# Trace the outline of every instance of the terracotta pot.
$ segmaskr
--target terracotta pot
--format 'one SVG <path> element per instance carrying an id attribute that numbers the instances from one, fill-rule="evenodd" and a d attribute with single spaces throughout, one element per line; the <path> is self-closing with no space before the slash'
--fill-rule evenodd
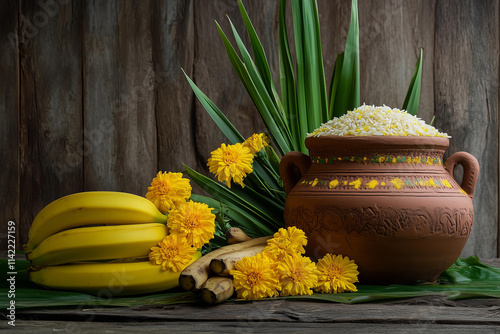
<path id="1" fill-rule="evenodd" d="M 305 142 L 311 156 L 296 152 L 290 152 L 283 157 L 280 166 L 280 172 L 287 194 L 284 213 L 285 225 L 301 228 L 308 235 L 307 255 L 315 259 L 323 257 L 326 253 L 341 254 L 355 260 L 359 267 L 360 284 L 386 284 L 399 283 L 406 284 L 421 281 L 434 282 L 459 256 L 470 234 L 473 224 L 472 197 L 479 170 L 478 162 L 471 154 L 460 152 L 451 155 L 443 165 L 443 155 L 449 144 L 449 139 L 440 137 L 324 136 L 307 138 Z M 459 187 L 453 176 L 453 170 L 458 163 L 464 166 L 463 182 Z"/>

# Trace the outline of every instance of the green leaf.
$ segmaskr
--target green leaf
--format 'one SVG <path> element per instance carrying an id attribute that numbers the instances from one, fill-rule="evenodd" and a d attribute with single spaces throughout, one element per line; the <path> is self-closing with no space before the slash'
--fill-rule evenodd
<path id="1" fill-rule="evenodd" d="M 306 148 L 302 142 L 299 130 L 299 124 L 297 110 L 297 103 L 295 81 L 293 66 L 288 39 L 288 35 L 286 25 L 286 6 L 287 0 L 280 0 L 279 23 L 279 58 L 280 78 L 281 92 L 283 104 L 286 116 L 286 120 L 292 136 L 294 148 L 295 151 L 301 151 L 306 152 Z"/>
<path id="2" fill-rule="evenodd" d="M 302 150 L 306 151 L 302 144 L 308 133 L 317 128 L 328 117 L 326 85 L 325 81 L 319 27 L 319 22 L 316 3 L 316 0 L 292 0 L 292 9 L 297 65 L 297 98 L 299 122 L 299 133 Z"/>
<path id="3" fill-rule="evenodd" d="M 497 282 L 500 288 L 500 268 L 494 267 L 480 262 L 478 256 L 471 256 L 467 258 L 460 258 L 440 276 L 440 283 L 462 284 L 467 283 L 467 284 L 475 282 Z"/>
<path id="4" fill-rule="evenodd" d="M 322 97 L 326 98 L 326 92 L 323 96 L 322 91 L 324 84 L 323 67 L 321 53 L 318 54 L 318 50 L 321 50 L 321 46 L 319 36 L 316 36 L 315 11 L 314 0 L 300 0 L 302 1 L 293 0 L 293 10 L 298 11 L 300 15 L 299 25 L 294 22 L 294 26 L 301 30 L 301 43 L 299 43 L 300 49 L 297 49 L 297 54 L 302 53 L 301 71 L 298 71 L 298 75 L 297 80 L 303 82 L 303 93 L 298 96 L 305 99 L 307 122 L 308 127 L 305 129 L 301 129 L 304 139 L 307 132 L 311 132 L 318 127 L 321 122 L 322 108 Z M 300 10 L 297 9 L 300 5 Z M 323 84 L 320 83 L 323 79 Z"/>
<path id="5" fill-rule="evenodd" d="M 298 119 L 298 128 L 299 140 L 301 147 L 301 151 L 306 151 L 304 140 L 307 132 L 309 131 L 309 119 L 308 115 L 306 72 L 308 69 L 308 65 L 305 58 L 304 51 L 306 47 L 305 42 L 305 33 L 301 23 L 304 21 L 302 9 L 301 0 L 292 0 L 292 8 L 294 33 L 296 56 L 296 73 L 297 77 L 296 82 L 297 111 Z"/>
<path id="6" fill-rule="evenodd" d="M 269 103 L 269 97 L 263 85 L 256 86 L 248 69 L 255 70 L 251 62 L 248 64 L 244 64 L 239 57 L 221 28 L 217 23 L 217 28 L 222 39 L 228 55 L 233 66 L 258 110 L 262 118 L 269 130 L 271 137 L 276 144 L 281 154 L 285 154 L 291 150 L 291 139 L 288 133 L 287 129 L 284 125 L 284 120 L 282 120 L 283 124 L 279 121 L 279 114 L 272 109 L 270 111 L 268 108 L 273 102 Z M 262 82 L 257 81 L 257 84 L 262 84 Z M 242 44 L 240 50 L 245 47 Z M 252 73 L 256 79 L 255 72 Z M 276 123 L 276 119 L 278 120 L 278 124 Z M 239 36 L 234 36 L 238 39 Z"/>
<path id="7" fill-rule="evenodd" d="M 244 79 L 247 83 L 247 89 L 250 88 L 249 92 L 263 119 L 269 129 L 275 128 L 279 131 L 280 137 L 286 140 L 288 150 L 292 150 L 291 136 L 282 113 L 280 113 L 273 101 L 273 95 L 268 92 L 260 74 L 236 29 L 230 19 L 229 21 L 238 47 L 242 56 L 245 67 L 251 79 L 249 80 Z M 249 84 L 253 82 L 253 87 Z M 273 138 L 275 135 L 272 131 Z"/>
<path id="8" fill-rule="evenodd" d="M 351 19 L 343 60 L 342 68 L 334 102 L 333 113 L 332 117 L 338 117 L 344 115 L 348 110 L 352 110 L 358 107 L 360 103 L 360 81 L 359 58 L 359 32 L 358 13 L 357 0 L 352 0 L 351 11 Z"/>
<path id="9" fill-rule="evenodd" d="M 220 204 L 224 206 L 224 215 L 231 219 L 230 225 L 236 227 L 240 227 L 248 235 L 252 237 L 257 237 L 269 235 L 273 234 L 274 232 L 264 225 L 260 224 L 258 220 L 251 219 L 245 212 L 245 211 L 236 206 L 225 205 L 219 201 L 210 197 L 199 195 L 192 195 L 193 200 L 204 203 L 212 207 L 216 205 Z"/>
<path id="10" fill-rule="evenodd" d="M 316 0 L 313 0 L 312 3 L 313 7 L 315 38 L 315 43 L 316 49 L 314 54 L 313 52 L 313 56 L 317 58 L 317 69 L 316 67 L 317 76 L 316 80 L 318 81 L 320 111 L 315 110 L 314 113 L 320 113 L 320 122 L 309 131 L 311 132 L 321 124 L 329 120 L 328 115 L 328 105 L 326 83 L 324 67 L 322 54 L 321 39 L 319 19 L 318 12 L 317 4 Z"/>
<path id="11" fill-rule="evenodd" d="M 315 293 L 309 296 L 299 296 L 270 298 L 265 300 L 286 299 L 291 302 L 296 301 L 355 303 L 376 302 L 432 295 L 442 296 L 453 300 L 469 298 L 500 298 L 500 268 L 494 267 L 481 263 L 475 255 L 471 257 L 458 259 L 453 265 L 442 274 L 437 284 L 374 286 L 376 285 L 357 285 L 358 292 L 348 292 L 333 294 L 327 294 Z M 166 292 L 132 297 L 100 298 L 91 295 L 80 293 L 42 289 L 27 280 L 26 269 L 17 270 L 16 278 L 16 309 L 56 308 L 93 307 L 138 307 L 144 305 L 161 305 L 185 303 L 200 303 L 199 297 L 191 292 L 183 292 L 178 289 L 170 290 Z M 0 282 L 0 294 L 8 296 L 9 284 L 4 277 Z M 15 268 L 28 268 L 29 262 L 25 260 L 15 260 Z M 8 305 L 9 299 L 3 297 L 0 301 L 0 305 L 4 310 Z M 0 259 L 1 268 L 7 268 L 7 259 Z M 201 197 L 194 197 L 200 202 L 205 201 Z M 457 278 L 459 283 L 450 283 Z M 233 223 L 241 222 L 236 218 Z M 245 229 L 244 223 L 241 228 Z M 208 200 L 215 200 L 205 197 Z"/>
<path id="12" fill-rule="evenodd" d="M 271 145 L 265 147 L 268 158 L 270 164 L 274 170 L 274 171 L 279 177 L 279 166 L 281 161 L 280 159 L 277 155 L 272 146 L 269 146 Z"/>
<path id="13" fill-rule="evenodd" d="M 421 84 L 422 59 L 423 55 L 423 49 L 420 50 L 420 55 L 417 61 L 414 73 L 412 77 L 404 103 L 402 109 L 413 115 L 417 115 L 419 103 Z"/>
<path id="14" fill-rule="evenodd" d="M 267 226 L 283 226 L 282 222 L 274 220 L 273 213 L 263 211 L 269 211 L 269 207 L 266 206 L 267 203 L 255 203 L 255 199 L 250 196 L 242 197 L 245 193 L 239 191 L 235 185 L 234 190 L 231 190 L 225 187 L 213 180 L 199 173 L 185 165 L 183 165 L 189 177 L 204 190 L 227 206 L 235 208 L 240 208 L 246 212 L 249 216 L 251 218 L 255 219 L 256 223 L 261 224 L 270 232 L 274 231 Z"/>
<path id="15" fill-rule="evenodd" d="M 283 108 L 272 77 L 269 64 L 264 50 L 252 23 L 243 4 L 241 0 L 238 0 L 239 9 L 247 30 L 250 40 L 252 47 L 253 52 L 255 59 L 255 64 L 261 77 L 264 84 L 268 92 L 269 96 L 273 97 L 273 101 L 276 107 L 283 116 L 284 113 Z"/>
<path id="16" fill-rule="evenodd" d="M 339 54 L 338 55 L 336 59 L 334 68 L 331 79 L 330 86 L 330 94 L 329 113 L 328 118 L 331 119 L 333 118 L 333 110 L 336 96 L 341 74 L 344 56 L 343 52 Z"/>
<path id="17" fill-rule="evenodd" d="M 230 141 L 234 144 L 239 142 L 243 142 L 245 139 L 237 130 L 220 110 L 196 85 L 186 74 L 184 71 L 183 71 L 193 91 L 197 97 L 200 102 L 219 128 Z"/>

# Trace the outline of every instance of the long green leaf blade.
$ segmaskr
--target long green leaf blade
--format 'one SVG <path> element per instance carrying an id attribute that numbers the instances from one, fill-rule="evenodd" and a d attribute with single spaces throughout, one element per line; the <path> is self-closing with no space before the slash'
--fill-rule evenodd
<path id="1" fill-rule="evenodd" d="M 187 75 L 184 71 L 183 71 L 193 91 L 197 97 L 200 102 L 219 128 L 229 140 L 233 143 L 243 142 L 244 138 L 220 110 L 196 85 Z"/>
<path id="2" fill-rule="evenodd" d="M 246 66 L 237 55 L 234 49 L 228 39 L 219 25 L 217 24 L 218 31 L 223 41 L 227 53 L 234 68 L 241 80 L 265 123 L 269 130 L 271 136 L 277 147 L 282 155 L 286 154 L 287 152 L 291 151 L 291 140 L 288 135 L 283 136 L 283 133 L 276 123 L 267 106 L 254 83 L 248 71 Z"/>
<path id="3" fill-rule="evenodd" d="M 308 121 L 308 127 L 306 132 L 311 132 L 320 124 L 321 118 L 319 91 L 318 67 L 318 60 L 315 53 L 317 52 L 316 43 L 313 8 L 311 0 L 301 1 L 302 11 L 302 23 L 304 48 L 302 50 L 304 57 L 304 64 L 303 79 L 305 86 L 306 109 Z"/>
<path id="4" fill-rule="evenodd" d="M 260 98 L 258 102 L 260 104 L 264 104 L 266 108 L 264 109 L 259 108 L 262 117 L 262 111 L 266 110 L 265 114 L 270 113 L 262 118 L 268 126 L 266 119 L 270 116 L 274 121 L 278 130 L 280 130 L 281 137 L 287 140 L 289 149 L 290 151 L 292 148 L 291 136 L 282 113 L 280 113 L 273 101 L 273 96 L 269 94 L 262 78 L 242 40 L 231 21 L 229 20 L 236 42 L 241 54 L 248 73 Z M 251 95 L 256 98 L 258 96 Z"/>
<path id="5" fill-rule="evenodd" d="M 283 107 L 276 89 L 271 73 L 270 67 L 263 47 L 245 8 L 241 0 L 238 0 L 239 9 L 247 30 L 250 40 L 252 47 L 253 52 L 255 59 L 255 64 L 269 95 L 273 97 L 273 101 L 276 107 L 281 114 L 284 114 Z"/>
<path id="6" fill-rule="evenodd" d="M 296 88 L 298 124 L 299 141 L 302 152 L 308 152 L 304 142 L 305 138 L 305 134 L 309 131 L 307 104 L 307 90 L 305 81 L 307 65 L 304 55 L 304 49 L 306 48 L 304 32 L 302 27 L 303 17 L 303 9 L 301 4 L 301 0 L 292 0 L 292 11 L 296 54 Z"/>
<path id="7" fill-rule="evenodd" d="M 267 235 L 266 233 L 272 233 L 272 231 L 262 226 L 246 216 L 237 210 L 234 210 L 224 206 L 219 200 L 206 196 L 196 194 L 192 194 L 191 199 L 194 201 L 204 203 L 212 207 L 222 207 L 223 212 L 224 216 L 229 218 L 233 221 L 229 224 L 235 227 L 239 227 L 252 237 L 257 237 Z M 257 229 L 261 234 L 251 233 Z"/>
<path id="8" fill-rule="evenodd" d="M 280 82 L 282 99 L 286 117 L 286 120 L 292 136 L 294 148 L 295 151 L 300 151 L 301 147 L 298 117 L 297 110 L 297 104 L 295 80 L 292 61 L 288 39 L 288 34 L 286 26 L 286 8 L 287 0 L 280 0 L 279 23 L 279 56 Z"/>
<path id="9" fill-rule="evenodd" d="M 342 68 L 340 79 L 335 98 L 333 112 L 333 117 L 338 117 L 350 110 L 352 110 L 358 107 L 360 102 L 360 83 L 359 60 L 359 29 L 357 0 L 352 0 L 350 25 L 346 43 Z"/>
<path id="10" fill-rule="evenodd" d="M 330 92 L 329 113 L 328 118 L 331 119 L 333 118 L 333 110 L 338 87 L 343 63 L 344 54 L 343 52 L 339 54 L 338 55 L 335 62 L 335 63 L 330 85 Z"/>
<path id="11" fill-rule="evenodd" d="M 224 187 L 218 183 L 194 170 L 185 165 L 183 165 L 189 177 L 204 190 L 227 205 L 232 205 L 240 208 L 260 222 L 264 222 L 278 226 L 283 226 L 281 222 L 277 221 L 268 214 L 262 211 L 266 206 L 261 206 L 257 207 L 234 192 Z"/>
<path id="12" fill-rule="evenodd" d="M 316 0 L 312 0 L 313 10 L 312 8 L 313 13 L 315 42 L 316 48 L 315 55 L 317 58 L 317 78 L 319 86 L 318 92 L 319 96 L 320 111 L 315 111 L 316 113 L 320 113 L 320 123 L 328 122 L 328 103 L 327 96 L 326 83 L 323 60 L 322 53 L 321 38 L 319 20 L 317 4 Z M 317 123 L 310 131 L 311 131 L 318 127 L 321 124 Z"/>
<path id="13" fill-rule="evenodd" d="M 415 70 L 411 80 L 405 100 L 402 109 L 413 115 L 417 115 L 419 103 L 421 84 L 422 59 L 423 55 L 423 51 L 421 48 L 419 58 L 418 58 Z"/>

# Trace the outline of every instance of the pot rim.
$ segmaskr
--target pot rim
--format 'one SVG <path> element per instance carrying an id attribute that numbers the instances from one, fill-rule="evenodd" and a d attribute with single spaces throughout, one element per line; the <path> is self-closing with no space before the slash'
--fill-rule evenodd
<path id="1" fill-rule="evenodd" d="M 350 135 L 346 136 L 328 135 L 312 137 L 306 137 L 305 142 L 305 146 L 309 149 L 313 149 L 328 146 L 332 147 L 333 146 L 342 147 L 370 149 L 395 148 L 426 149 L 424 148 L 441 149 L 446 150 L 449 145 L 449 139 L 445 137 L 409 136 L 356 136 Z"/>

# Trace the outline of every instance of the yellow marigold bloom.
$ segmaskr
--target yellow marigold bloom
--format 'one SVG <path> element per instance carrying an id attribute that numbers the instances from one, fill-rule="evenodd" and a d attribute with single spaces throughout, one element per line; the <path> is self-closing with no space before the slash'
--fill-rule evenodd
<path id="1" fill-rule="evenodd" d="M 249 148 L 251 153 L 253 154 L 257 154 L 260 150 L 269 145 L 269 139 L 264 133 L 260 133 L 258 134 L 254 134 L 246 140 L 242 145 Z"/>
<path id="2" fill-rule="evenodd" d="M 212 212 L 212 210 L 207 204 L 203 203 L 194 202 L 191 200 L 173 210 L 168 214 L 167 225 L 170 229 L 170 233 L 186 239 L 187 244 L 196 248 L 200 248 L 211 239 L 214 237 L 215 227 L 215 216 Z"/>
<path id="3" fill-rule="evenodd" d="M 272 238 L 267 241 L 267 246 L 265 247 L 263 252 L 267 254 L 276 261 L 281 261 L 288 255 L 300 254 L 304 254 L 305 252 L 304 246 L 307 244 L 307 238 L 302 230 L 292 226 L 285 229 L 281 228 L 274 234 Z"/>
<path id="4" fill-rule="evenodd" d="M 253 169 L 252 165 L 253 161 L 253 156 L 249 148 L 240 143 L 235 143 L 237 144 L 227 146 L 223 143 L 221 147 L 211 153 L 211 158 L 208 159 L 208 164 L 210 172 L 216 175 L 220 182 L 225 182 L 230 189 L 231 181 L 238 183 L 243 187 L 243 180 L 247 174 L 252 173 Z"/>
<path id="5" fill-rule="evenodd" d="M 315 291 L 325 293 L 334 293 L 348 291 L 358 291 L 354 284 L 354 283 L 358 282 L 358 267 L 353 260 L 349 260 L 347 256 L 327 254 L 317 262 L 317 269 L 319 270 L 318 281 Z"/>
<path id="6" fill-rule="evenodd" d="M 185 268 L 192 258 L 192 256 L 196 251 L 196 249 L 187 244 L 181 239 L 172 234 L 167 236 L 161 241 L 158 244 L 159 247 L 152 247 L 149 256 L 149 260 L 155 264 L 161 266 L 161 269 L 166 271 L 170 269 L 175 272 L 180 272 Z"/>
<path id="7" fill-rule="evenodd" d="M 281 296 L 310 295 L 313 293 L 313 288 L 318 284 L 318 271 L 315 263 L 311 261 L 309 257 L 305 257 L 298 255 L 289 255 L 284 258 L 284 260 L 279 263 L 277 269 L 279 274 L 280 280 Z"/>
<path id="8" fill-rule="evenodd" d="M 244 257 L 235 264 L 235 269 L 230 271 L 230 273 L 233 277 L 233 282 L 238 298 L 249 300 L 257 300 L 266 297 L 273 297 L 279 294 L 278 293 L 279 281 L 277 271 L 276 272 L 277 263 L 264 254 L 263 253 L 259 253 L 251 257 Z"/>
<path id="9" fill-rule="evenodd" d="M 172 209 L 185 202 L 191 195 L 192 188 L 188 179 L 182 177 L 182 173 L 158 172 L 157 176 L 153 179 L 150 187 L 148 187 L 148 191 L 146 194 L 146 198 L 155 204 L 159 211 L 165 214 Z"/>

